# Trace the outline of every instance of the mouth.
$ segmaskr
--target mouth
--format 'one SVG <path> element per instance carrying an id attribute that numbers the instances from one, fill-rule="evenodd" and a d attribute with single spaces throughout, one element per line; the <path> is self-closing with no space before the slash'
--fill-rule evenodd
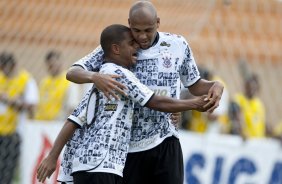
<path id="1" fill-rule="evenodd" d="M 139 44 L 142 45 L 148 45 L 149 43 L 149 41 L 147 39 L 146 41 L 144 40 L 142 41 L 140 41 Z"/>

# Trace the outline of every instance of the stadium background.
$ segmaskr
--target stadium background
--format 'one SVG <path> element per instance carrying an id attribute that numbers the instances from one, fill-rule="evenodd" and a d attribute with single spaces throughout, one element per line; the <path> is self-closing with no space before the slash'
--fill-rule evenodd
<path id="1" fill-rule="evenodd" d="M 282 54 L 282 1 L 274 0 L 174 0 L 154 0 L 161 22 L 160 31 L 171 32 L 185 36 L 193 50 L 197 63 L 206 65 L 220 75 L 227 83 L 231 94 L 239 90 L 241 80 L 238 70 L 238 62 L 242 59 L 247 61 L 252 69 L 259 74 L 261 81 L 261 96 L 266 105 L 267 117 L 271 123 L 276 123 L 279 119 L 282 103 L 280 81 L 282 74 Z M 43 64 L 45 54 L 50 49 L 57 49 L 61 51 L 64 57 L 66 69 L 78 59 L 90 52 L 98 45 L 100 33 L 105 26 L 114 23 L 119 23 L 127 25 L 128 10 L 134 0 L 15 0 L 0 0 L 0 51 L 6 50 L 14 52 L 20 65 L 30 71 L 38 81 L 46 74 Z"/>
<path id="2" fill-rule="evenodd" d="M 231 95 L 241 90 L 241 78 L 238 65 L 241 60 L 247 61 L 249 69 L 259 74 L 261 85 L 261 91 L 260 96 L 266 105 L 267 119 L 269 123 L 274 124 L 281 120 L 281 108 L 282 100 L 281 96 L 282 60 L 282 2 L 278 0 L 153 0 L 161 20 L 160 31 L 170 32 L 183 35 L 188 41 L 194 53 L 194 57 L 199 65 L 203 64 L 221 76 L 226 82 Z M 0 0 L 0 51 L 10 51 L 14 53 L 20 66 L 31 72 L 38 82 L 46 73 L 44 65 L 44 56 L 51 49 L 57 49 L 63 53 L 65 70 L 74 62 L 90 52 L 98 45 L 100 33 L 104 27 L 113 23 L 119 23 L 127 25 L 128 11 L 134 0 L 129 0 L 14 0 Z"/>

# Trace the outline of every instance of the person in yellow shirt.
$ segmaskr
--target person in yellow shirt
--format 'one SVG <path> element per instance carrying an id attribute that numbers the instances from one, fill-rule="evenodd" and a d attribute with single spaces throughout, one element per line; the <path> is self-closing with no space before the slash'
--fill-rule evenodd
<path id="1" fill-rule="evenodd" d="M 250 74 L 245 80 L 244 87 L 244 93 L 239 93 L 235 95 L 234 101 L 238 104 L 240 111 L 240 116 L 239 120 L 240 128 L 241 135 L 245 138 L 260 138 L 265 137 L 266 132 L 266 128 L 265 109 L 264 104 L 258 96 L 259 88 L 259 83 L 258 76 L 254 74 Z"/>
<path id="2" fill-rule="evenodd" d="M 61 54 L 57 51 L 51 51 L 46 54 L 45 60 L 45 64 L 47 68 L 48 75 L 41 80 L 40 85 L 40 101 L 35 115 L 35 119 L 38 120 L 48 121 L 57 120 L 64 120 L 67 116 L 74 108 L 79 102 L 79 93 L 78 86 L 66 80 L 66 74 L 63 70 L 63 64 L 61 60 Z"/>
<path id="3" fill-rule="evenodd" d="M 224 89 L 219 105 L 214 111 L 213 113 L 201 112 L 192 110 L 184 113 L 184 127 L 182 128 L 192 131 L 200 133 L 226 133 L 229 131 L 228 118 L 228 117 L 229 95 L 227 86 L 223 79 L 216 75 L 211 71 L 202 66 L 203 67 L 199 67 L 199 71 L 202 78 L 206 80 L 219 81 L 224 85 Z M 190 97 L 182 97 L 185 98 L 192 98 L 192 96 Z"/>
<path id="4" fill-rule="evenodd" d="M 27 117 L 32 118 L 35 106 L 38 102 L 38 94 L 36 82 L 28 72 L 24 70 L 18 70 L 16 66 L 16 60 L 13 54 L 4 52 L 0 54 L 0 183 L 7 183 L 8 184 L 12 182 L 13 175 L 19 159 L 20 151 L 21 140 L 22 126 Z"/>

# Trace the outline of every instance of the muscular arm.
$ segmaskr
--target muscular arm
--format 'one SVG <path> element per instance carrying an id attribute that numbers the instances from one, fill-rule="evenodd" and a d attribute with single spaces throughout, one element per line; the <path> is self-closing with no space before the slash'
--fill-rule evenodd
<path id="1" fill-rule="evenodd" d="M 98 72 L 96 72 L 88 71 L 84 69 L 80 66 L 78 66 L 74 65 L 76 66 L 71 66 L 68 70 L 66 75 L 66 79 L 70 81 L 78 84 L 89 83 L 94 83 L 95 79 L 96 75 L 97 77 Z"/>
<path id="2" fill-rule="evenodd" d="M 123 90 L 127 88 L 122 84 L 116 81 L 115 78 L 121 77 L 118 75 L 113 75 L 101 74 L 97 72 L 89 71 L 83 69 L 82 67 L 78 66 L 71 66 L 67 72 L 66 77 L 69 81 L 80 84 L 85 83 L 94 83 L 97 88 L 103 92 L 108 99 L 111 99 L 111 95 L 112 96 L 117 99 L 119 99 L 118 94 L 117 96 L 115 92 L 117 92 L 121 94 L 126 96 L 125 92 Z"/>
<path id="3" fill-rule="evenodd" d="M 190 93 L 194 95 L 195 96 L 205 95 L 208 94 L 209 89 L 213 86 L 215 82 L 213 81 L 208 81 L 204 79 L 201 79 L 199 80 L 193 85 L 189 87 L 189 89 Z"/>
<path id="4" fill-rule="evenodd" d="M 67 142 L 72 136 L 74 132 L 78 127 L 77 125 L 67 120 L 64 125 L 56 139 L 54 145 L 51 150 L 49 154 L 42 162 L 39 166 L 37 172 L 37 178 L 39 181 L 40 182 L 44 182 L 47 177 L 49 178 L 55 170 L 56 168 L 57 160 L 63 148 Z"/>
<path id="5" fill-rule="evenodd" d="M 152 97 L 145 106 L 152 109 L 159 111 L 172 113 L 185 111 L 190 110 L 206 111 L 207 109 L 204 108 L 204 106 L 207 102 L 203 100 L 207 97 L 205 96 L 197 97 L 193 99 L 184 100 L 180 100 L 163 96 L 156 96 L 156 95 Z"/>

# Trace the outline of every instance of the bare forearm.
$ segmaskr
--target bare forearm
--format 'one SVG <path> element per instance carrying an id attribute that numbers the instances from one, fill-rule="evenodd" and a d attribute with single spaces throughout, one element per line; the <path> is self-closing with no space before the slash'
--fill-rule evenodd
<path id="1" fill-rule="evenodd" d="M 64 125 L 56 139 L 54 143 L 54 145 L 51 150 L 49 154 L 49 156 L 53 157 L 54 158 L 58 158 L 63 148 L 67 142 L 72 136 L 74 132 L 78 127 L 73 123 L 67 120 Z"/>
<path id="2" fill-rule="evenodd" d="M 94 82 L 93 79 L 97 72 L 88 71 L 78 66 L 72 66 L 68 71 L 66 75 L 67 80 L 68 80 L 72 82 L 80 84 L 87 83 L 92 83 Z"/>
<path id="3" fill-rule="evenodd" d="M 165 112 L 170 112 L 170 113 L 187 111 L 188 110 L 192 110 L 197 108 L 197 105 L 193 99 L 185 100 L 180 100 L 162 96 L 154 96 L 145 106 L 155 110 Z"/>

